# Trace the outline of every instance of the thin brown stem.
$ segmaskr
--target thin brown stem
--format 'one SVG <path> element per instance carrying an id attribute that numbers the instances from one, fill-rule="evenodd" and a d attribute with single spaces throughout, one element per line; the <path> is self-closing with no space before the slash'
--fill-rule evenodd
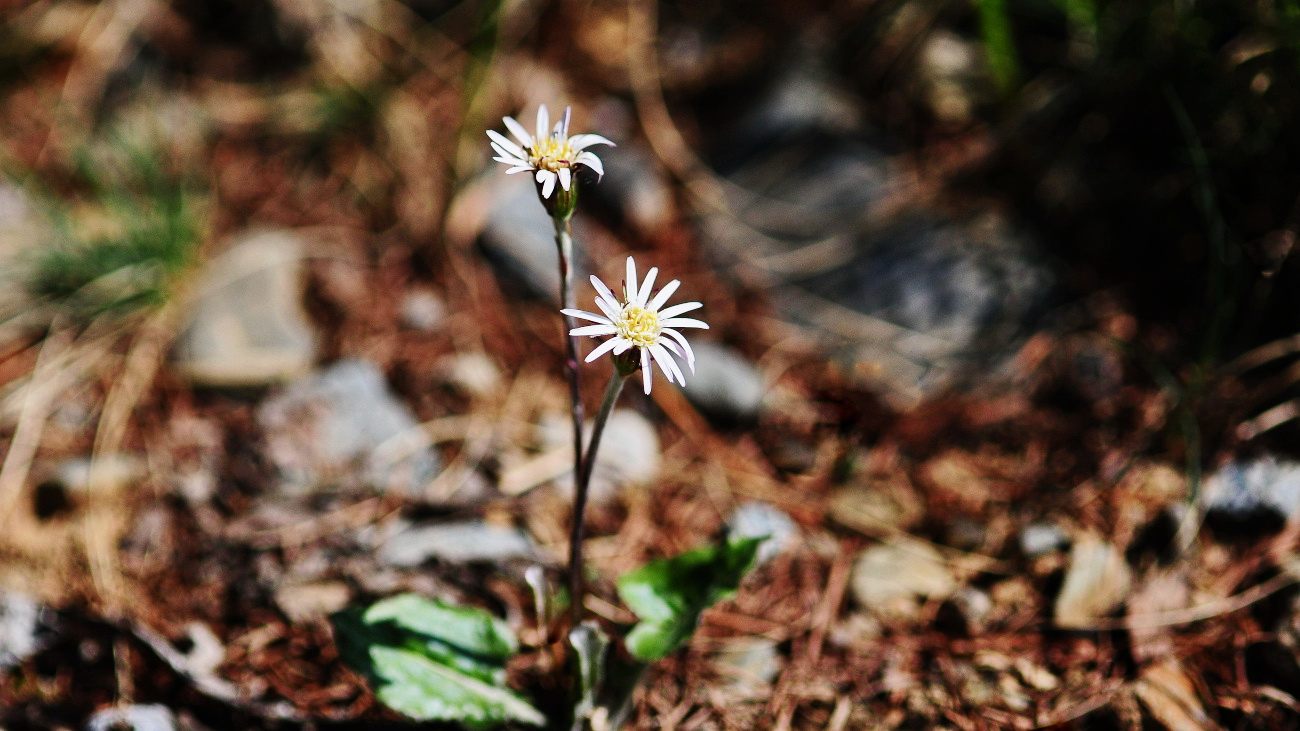
<path id="1" fill-rule="evenodd" d="M 582 469 L 584 453 L 582 442 L 584 411 L 581 399 L 581 389 L 577 337 L 567 334 L 578 325 L 571 316 L 562 315 L 566 348 L 566 368 L 569 379 L 573 436 L 575 515 L 574 542 L 579 548 L 571 549 L 571 572 L 574 565 L 580 566 L 581 517 L 585 499 L 577 487 Z M 561 286 L 561 302 L 564 309 L 575 309 L 573 278 L 573 245 L 570 222 L 557 216 L 553 219 L 559 258 Z M 575 627 L 581 619 L 581 605 L 578 591 L 581 585 L 581 577 L 576 575 L 571 577 L 573 620 Z"/>
<path id="2" fill-rule="evenodd" d="M 581 618 L 583 582 L 582 577 L 582 548 L 585 532 L 585 513 L 589 486 L 602 434 L 627 376 L 622 374 L 616 369 L 610 378 L 600 408 L 593 425 L 593 432 L 586 454 L 586 458 L 577 473 L 571 533 L 569 572 L 570 576 L 571 614 L 576 627 Z"/>

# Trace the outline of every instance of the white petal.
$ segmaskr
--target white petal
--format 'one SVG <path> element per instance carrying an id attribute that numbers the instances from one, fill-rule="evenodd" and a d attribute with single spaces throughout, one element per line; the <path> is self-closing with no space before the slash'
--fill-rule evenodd
<path id="1" fill-rule="evenodd" d="M 561 187 L 566 191 L 570 190 L 571 170 L 566 167 L 560 169 L 558 173 Z"/>
<path id="2" fill-rule="evenodd" d="M 658 316 L 662 319 L 671 318 L 684 313 L 701 308 L 703 305 L 699 302 L 685 302 L 666 308 L 661 311 L 657 312 Z"/>
<path id="3" fill-rule="evenodd" d="M 542 183 L 542 197 L 548 199 L 554 188 L 557 176 L 554 172 L 547 170 L 538 170 L 536 177 L 537 182 Z"/>
<path id="4" fill-rule="evenodd" d="M 571 106 L 566 106 L 561 126 L 557 129 L 562 139 L 567 138 L 570 124 L 571 112 Z"/>
<path id="5" fill-rule="evenodd" d="M 602 324 L 596 324 L 575 328 L 569 331 L 569 335 L 574 336 L 593 336 L 612 335 L 617 332 L 617 328 L 612 325 Z"/>
<path id="6" fill-rule="evenodd" d="M 669 382 L 676 381 L 682 385 L 685 385 L 684 375 L 680 371 L 668 351 L 660 344 L 649 346 L 654 358 L 659 364 Z"/>
<path id="7" fill-rule="evenodd" d="M 635 346 L 632 342 L 621 338 L 617 339 L 618 344 L 613 351 L 613 355 L 620 355 Z"/>
<path id="8" fill-rule="evenodd" d="M 659 325 L 664 328 L 689 327 L 694 327 L 704 329 L 709 329 L 709 325 L 702 321 L 690 318 L 672 318 L 665 320 L 660 320 Z"/>
<path id="9" fill-rule="evenodd" d="M 613 324 L 608 318 L 590 312 L 574 309 L 562 309 L 561 312 L 566 315 L 572 317 L 602 324 Z"/>
<path id="10" fill-rule="evenodd" d="M 638 293 L 635 263 L 633 258 L 629 256 L 626 263 L 625 296 L 627 302 L 636 302 Z"/>
<path id="11" fill-rule="evenodd" d="M 584 133 L 586 134 L 579 134 L 569 138 L 570 148 L 576 151 L 581 151 L 592 145 L 599 144 L 603 144 L 616 147 L 615 143 L 600 135 L 596 134 Z"/>
<path id="12" fill-rule="evenodd" d="M 538 141 L 548 136 L 549 118 L 549 114 L 546 105 L 544 104 L 539 106 L 537 117 L 537 124 L 536 128 Z"/>
<path id="13" fill-rule="evenodd" d="M 684 353 L 685 359 L 693 374 L 695 371 L 695 356 L 691 347 L 683 335 L 674 329 L 667 327 L 662 329 L 662 333 L 668 336 L 678 344 Z"/>
<path id="14" fill-rule="evenodd" d="M 641 349 L 641 367 L 643 374 L 644 393 L 648 395 L 651 393 L 652 377 L 652 371 L 649 362 L 649 352 L 645 349 Z"/>
<path id="15" fill-rule="evenodd" d="M 526 147 L 531 148 L 536 144 L 536 140 L 514 119 L 506 116 L 503 120 L 509 131 Z"/>
<path id="16" fill-rule="evenodd" d="M 491 140 L 495 149 L 504 155 L 516 157 L 527 161 L 529 156 L 520 146 L 494 130 L 487 130 L 487 133 Z M 506 122 L 512 122 L 514 121 L 506 117 Z"/>
<path id="17" fill-rule="evenodd" d="M 603 342 L 598 346 L 585 358 L 585 362 L 589 363 L 612 350 L 620 343 L 620 339 L 614 338 Z"/>
<path id="18" fill-rule="evenodd" d="M 672 360 L 671 362 L 674 370 L 677 376 L 677 380 L 680 385 L 685 386 L 685 376 L 682 370 L 676 360 Z"/>
<path id="19" fill-rule="evenodd" d="M 609 317 L 611 322 L 617 318 L 621 309 L 621 305 L 606 285 L 593 275 L 590 278 L 595 288 L 597 289 L 598 295 L 595 299 L 597 306 Z"/>
<path id="20" fill-rule="evenodd" d="M 496 130 L 487 130 L 487 137 L 491 138 L 490 142 L 491 146 L 499 155 L 503 155 L 509 157 L 519 157 L 520 160 L 525 160 L 529 157 L 524 155 L 524 151 L 516 144 L 498 134 Z"/>
<path id="21" fill-rule="evenodd" d="M 680 280 L 672 280 L 659 291 L 651 301 L 647 304 L 646 308 L 657 313 L 659 309 L 677 289 L 680 285 Z"/>
<path id="22" fill-rule="evenodd" d="M 653 285 L 658 273 L 658 267 L 652 267 L 638 291 L 639 297 L 636 305 L 645 309 L 646 304 L 646 300 L 653 290 Z"/>
<path id="23" fill-rule="evenodd" d="M 506 174 L 513 174 L 521 172 L 529 172 L 533 169 L 531 166 L 523 165 L 518 165 L 511 168 L 506 171 Z"/>
<path id="24" fill-rule="evenodd" d="M 611 300 L 617 302 L 617 301 L 612 292 L 599 278 L 594 275 L 590 275 L 590 280 L 599 294 L 610 299 Z"/>
<path id="25" fill-rule="evenodd" d="M 603 177 L 603 165 L 597 156 L 590 152 L 580 152 L 574 161 L 574 165 L 581 164 L 595 171 L 599 176 Z"/>

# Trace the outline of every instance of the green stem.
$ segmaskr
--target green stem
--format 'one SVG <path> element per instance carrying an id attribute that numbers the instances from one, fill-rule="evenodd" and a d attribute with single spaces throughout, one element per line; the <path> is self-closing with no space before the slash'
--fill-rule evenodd
<path id="1" fill-rule="evenodd" d="M 594 469 L 595 460 L 603 432 L 627 377 L 616 369 L 608 382 L 602 402 L 594 423 L 592 437 L 586 453 L 586 458 L 576 473 L 577 479 L 575 490 L 571 537 L 569 569 L 570 579 L 571 611 L 575 627 L 580 622 L 582 611 L 582 548 L 585 530 L 585 511 L 590 480 Z"/>

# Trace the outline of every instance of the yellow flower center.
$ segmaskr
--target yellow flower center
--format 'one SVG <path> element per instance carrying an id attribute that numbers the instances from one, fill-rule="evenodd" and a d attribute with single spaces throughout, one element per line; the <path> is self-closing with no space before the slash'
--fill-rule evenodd
<path id="1" fill-rule="evenodd" d="M 623 309 L 617 321 L 614 323 L 619 335 L 639 347 L 648 347 L 658 343 L 661 330 L 657 313 L 637 307 L 632 304 Z"/>
<path id="2" fill-rule="evenodd" d="M 554 137 L 540 139 L 532 146 L 530 163 L 537 169 L 545 169 L 554 172 L 562 168 L 571 167 L 575 155 L 568 143 L 568 139 L 559 140 Z"/>

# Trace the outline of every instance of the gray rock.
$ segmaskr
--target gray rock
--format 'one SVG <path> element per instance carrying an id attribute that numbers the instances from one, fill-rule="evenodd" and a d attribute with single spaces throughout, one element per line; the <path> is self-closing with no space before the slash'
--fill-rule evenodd
<path id="1" fill-rule="evenodd" d="M 1051 277 L 1026 244 L 995 221 L 959 225 L 921 217 L 861 236 L 851 259 L 792 283 L 792 295 L 784 300 L 788 318 L 808 323 L 839 341 L 838 355 L 899 405 L 907 405 L 941 389 L 967 385 L 973 374 L 988 375 L 1014 351 L 1012 347 L 1044 311 L 1051 292 Z"/>
<path id="2" fill-rule="evenodd" d="M 456 523 L 427 524 L 407 527 L 389 538 L 379 549 L 379 560 L 386 565 L 405 568 L 414 567 L 434 559 L 450 563 L 487 562 L 499 562 L 517 558 L 534 558 L 536 552 L 531 540 L 520 530 L 476 520 Z"/>
<path id="3" fill-rule="evenodd" d="M 798 535 L 798 527 L 788 515 L 770 504 L 759 502 L 748 502 L 741 505 L 731 513 L 726 522 L 728 534 L 735 537 L 768 537 L 759 547 L 756 560 L 759 565 L 765 563 L 793 545 Z"/>
<path id="4" fill-rule="evenodd" d="M 493 174 L 484 184 L 489 188 L 486 197 L 488 208 L 479 236 L 479 243 L 488 259 L 507 280 L 521 288 L 526 295 L 555 303 L 559 302 L 560 275 L 553 223 L 540 202 L 532 179 L 523 174 L 506 176 L 492 170 Z M 581 249 L 575 246 L 575 284 L 585 279 Z M 582 219 L 580 214 L 573 219 L 575 241 L 581 240 Z"/>
<path id="5" fill-rule="evenodd" d="M 792 63 L 726 128 L 716 160 L 718 171 L 734 185 L 726 187 L 728 209 L 703 216 L 706 238 L 725 258 L 735 258 L 764 272 L 772 282 L 797 274 L 810 266 L 825 265 L 840 241 L 859 229 L 889 191 L 890 177 L 887 157 L 867 140 L 853 96 L 838 85 L 815 62 Z"/>
<path id="6" fill-rule="evenodd" d="M 729 263 L 744 280 L 774 289 L 772 298 L 784 318 L 804 328 L 856 381 L 878 389 L 894 407 L 905 408 L 940 390 L 982 383 L 1008 359 L 1020 337 L 1036 323 L 1051 294 L 1052 278 L 1029 241 L 992 219 L 955 223 L 923 210 L 901 210 L 888 156 L 856 118 L 852 105 L 821 73 L 796 65 L 748 111 L 742 113 L 723 143 L 716 168 L 728 181 L 726 210 L 701 217 L 705 238 L 718 258 Z"/>
<path id="7" fill-rule="evenodd" d="M 401 301 L 399 315 L 401 322 L 405 327 L 425 332 L 432 332 L 441 327 L 447 315 L 447 308 L 443 301 L 432 291 L 421 289 L 409 291 Z"/>
<path id="8" fill-rule="evenodd" d="M 270 231 L 250 234 L 209 265 L 197 287 L 199 295 L 192 305 L 190 321 L 179 337 L 172 354 L 178 370 L 196 384 L 214 387 L 257 387 L 287 380 L 306 372 L 314 361 L 316 337 L 301 303 L 301 262 L 304 247 L 296 235 L 288 231 Z"/>
<path id="9" fill-rule="evenodd" d="M 257 421 L 264 434 L 266 455 L 291 488 L 312 488 L 327 482 L 362 482 L 380 489 L 396 490 L 416 498 L 441 470 L 438 455 L 429 448 L 414 414 L 390 392 L 381 370 L 365 360 L 344 360 L 293 384 L 264 402 L 257 411 Z"/>
<path id="10" fill-rule="evenodd" d="M 885 155 L 865 142 L 852 137 L 831 136 L 821 130 L 793 130 L 771 142 L 773 147 L 726 176 L 736 186 L 730 189 L 728 212 L 707 215 L 703 220 L 707 240 L 727 259 L 737 259 L 761 271 L 767 280 L 778 282 L 845 259 L 845 246 L 854 233 L 865 226 L 877 203 L 886 196 L 888 175 Z"/>
<path id="11" fill-rule="evenodd" d="M 756 421 L 761 411 L 767 390 L 762 374 L 740 353 L 726 346 L 706 340 L 691 344 L 696 357 L 695 373 L 688 373 L 683 392 L 695 407 L 714 420 L 725 424 L 746 424 Z"/>
<path id="12" fill-rule="evenodd" d="M 673 218 L 673 195 L 667 179 L 649 152 L 634 142 L 627 142 L 611 148 L 601 147 L 598 153 L 606 172 L 599 184 L 583 186 L 583 196 L 610 210 L 624 222 L 643 234 L 650 234 L 668 223 Z"/>
<path id="13" fill-rule="evenodd" d="M 47 644 L 46 638 L 42 636 L 41 605 L 33 599 L 25 595 L 11 592 L 0 592 L 0 672 L 13 667 L 40 650 Z"/>
<path id="14" fill-rule="evenodd" d="M 1042 522 L 1035 522 L 1024 527 L 1019 534 L 1019 546 L 1022 554 L 1029 558 L 1036 558 L 1043 555 L 1066 548 L 1069 544 L 1069 538 L 1060 528 L 1053 524 Z"/>
<path id="15" fill-rule="evenodd" d="M 1260 457 L 1235 461 L 1226 465 L 1207 478 L 1202 498 L 1209 522 L 1216 528 L 1258 535 L 1262 529 L 1266 532 L 1279 530 L 1283 523 L 1300 513 L 1300 463 L 1268 455 Z"/>
<path id="16" fill-rule="evenodd" d="M 120 731 L 125 728 L 134 731 L 175 731 L 177 727 L 177 719 L 171 710 L 162 705 L 152 704 L 150 705 L 134 705 L 104 709 L 91 715 L 86 722 L 85 727 L 86 731 Z"/>
<path id="17" fill-rule="evenodd" d="M 645 417 L 635 411 L 626 409 L 616 409 L 610 416 L 598 451 L 590 488 L 592 500 L 598 502 L 611 499 L 621 486 L 649 484 L 658 476 L 662 463 L 662 452 L 657 430 Z"/>

